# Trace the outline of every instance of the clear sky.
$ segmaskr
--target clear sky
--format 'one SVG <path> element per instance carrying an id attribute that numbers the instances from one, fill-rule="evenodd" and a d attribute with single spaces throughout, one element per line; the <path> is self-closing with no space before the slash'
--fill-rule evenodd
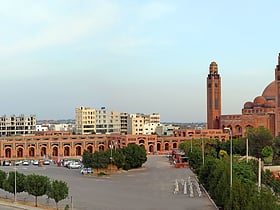
<path id="1" fill-rule="evenodd" d="M 1 92 L 0 115 L 34 114 L 39 119 L 70 119 L 75 117 L 75 107 L 84 106 L 98 109 L 103 106 L 110 110 L 132 113 L 160 113 L 161 121 L 186 122 L 206 122 L 206 79 L 211 61 L 216 61 L 219 66 L 219 72 L 222 78 L 222 114 L 240 114 L 245 101 L 253 101 L 274 78 L 274 71 L 277 61 L 280 39 L 279 15 L 280 1 L 246 0 L 225 1 L 221 0 L 204 1 L 182 0 L 80 0 L 13 0 L 0 2 L 0 54 Z"/>

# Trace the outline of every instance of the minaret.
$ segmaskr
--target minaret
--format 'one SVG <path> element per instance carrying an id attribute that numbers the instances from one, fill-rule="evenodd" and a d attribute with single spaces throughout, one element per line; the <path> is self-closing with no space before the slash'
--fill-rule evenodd
<path id="1" fill-rule="evenodd" d="M 207 79 L 207 123 L 208 129 L 219 129 L 220 127 L 221 104 L 221 80 L 220 76 L 218 72 L 218 66 L 215 62 L 211 62 L 210 66 L 209 67 L 209 73 Z"/>
<path id="2" fill-rule="evenodd" d="M 280 94 L 279 96 L 280 92 L 280 54 L 279 52 L 278 59 L 278 65 L 276 65 L 275 72 L 275 77 L 276 97 L 276 101 L 275 118 L 275 136 L 279 136 L 280 134 Z"/>

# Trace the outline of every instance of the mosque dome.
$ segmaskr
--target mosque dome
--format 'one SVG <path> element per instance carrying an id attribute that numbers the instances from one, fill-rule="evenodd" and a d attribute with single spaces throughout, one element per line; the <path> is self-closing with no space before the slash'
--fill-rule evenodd
<path id="1" fill-rule="evenodd" d="M 264 90 L 262 94 L 263 97 L 267 100 L 275 100 L 276 94 L 275 90 L 276 91 L 275 81 L 274 81 L 270 83 Z"/>
<path id="2" fill-rule="evenodd" d="M 254 107 L 254 103 L 249 101 L 244 104 L 244 109 L 252 109 Z"/>
<path id="3" fill-rule="evenodd" d="M 265 108 L 275 108 L 275 102 L 271 100 L 269 101 L 267 101 L 264 105 Z"/>
<path id="4" fill-rule="evenodd" d="M 265 106 L 263 105 L 267 102 L 266 101 L 265 97 L 261 96 L 259 96 L 255 98 L 254 101 L 254 106 Z"/>

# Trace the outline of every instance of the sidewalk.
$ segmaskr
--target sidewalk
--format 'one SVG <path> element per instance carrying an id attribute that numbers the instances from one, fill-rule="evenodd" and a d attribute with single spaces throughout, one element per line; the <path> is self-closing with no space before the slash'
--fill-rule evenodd
<path id="1" fill-rule="evenodd" d="M 0 210 L 2 205 L 3 206 L 12 207 L 16 209 L 29 210 L 42 210 L 42 208 L 36 207 L 34 205 L 34 207 L 26 205 L 23 205 L 19 203 L 10 202 L 0 201 Z"/>

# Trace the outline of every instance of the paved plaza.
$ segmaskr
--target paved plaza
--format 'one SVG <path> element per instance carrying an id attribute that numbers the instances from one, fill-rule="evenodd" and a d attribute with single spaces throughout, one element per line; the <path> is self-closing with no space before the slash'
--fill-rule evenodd
<path id="1" fill-rule="evenodd" d="M 59 203 L 60 208 L 64 209 L 66 204 L 76 210 L 171 210 L 214 210 L 216 209 L 203 190 L 199 186 L 194 175 L 190 169 L 186 168 L 177 169 L 171 165 L 166 157 L 162 156 L 149 156 L 147 161 L 142 168 L 127 172 L 117 173 L 105 177 L 87 176 L 80 175 L 80 170 L 76 169 L 69 169 L 62 167 L 56 167 L 55 165 L 39 167 L 33 166 L 26 167 L 20 166 L 16 169 L 25 174 L 34 173 L 47 176 L 53 179 L 62 180 L 67 182 L 70 188 L 70 193 L 69 198 L 64 200 Z M 53 200 L 49 200 L 45 197 L 40 197 L 37 202 L 44 205 L 56 206 Z M 25 193 L 22 193 L 17 196 L 20 200 L 34 201 L 34 197 L 30 196 Z M 1 191 L 0 196 L 14 198 L 11 194 Z M 1 166 L 1 169 L 6 171 L 13 170 L 13 167 L 5 167 Z"/>

